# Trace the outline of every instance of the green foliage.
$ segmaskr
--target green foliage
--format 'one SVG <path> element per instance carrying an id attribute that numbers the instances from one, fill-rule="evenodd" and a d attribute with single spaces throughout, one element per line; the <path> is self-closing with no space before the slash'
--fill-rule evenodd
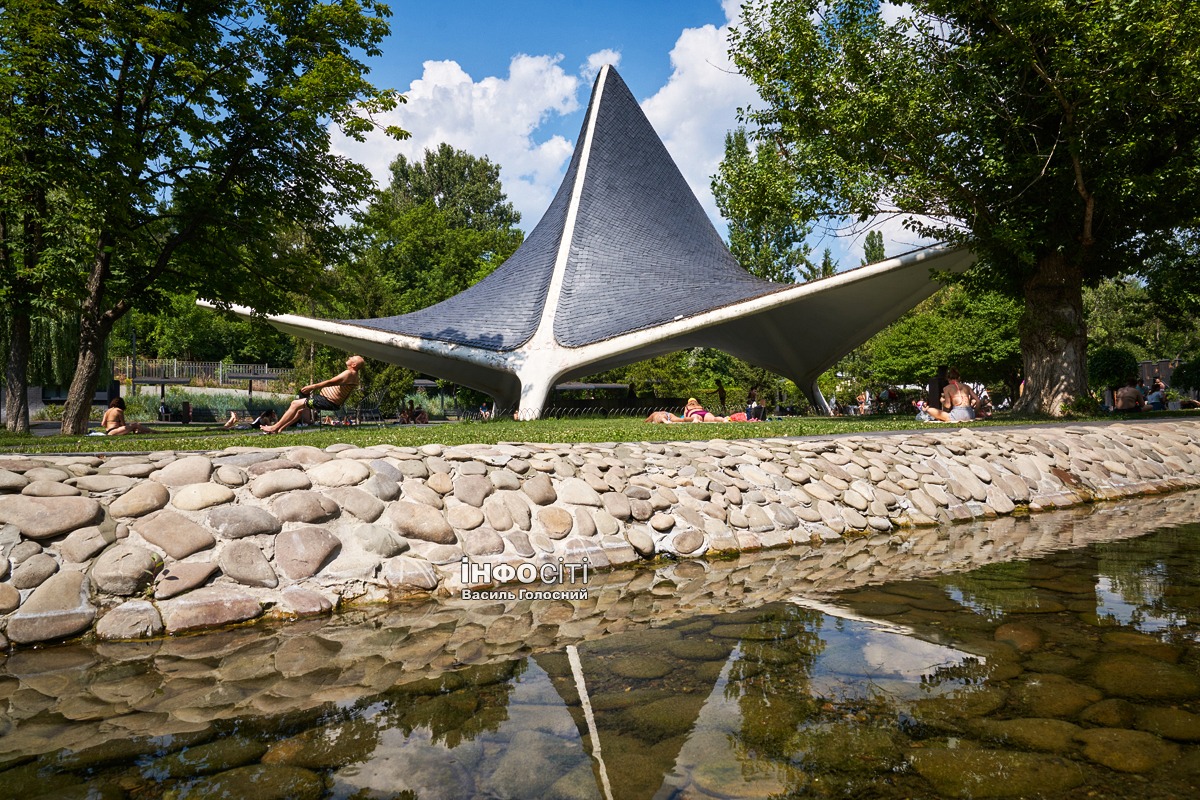
<path id="1" fill-rule="evenodd" d="M 1139 272 L 1145 279 L 1148 295 L 1155 308 L 1156 315 L 1168 329 L 1187 329 L 1194 333 L 1197 319 L 1200 315 L 1200 285 L 1197 285 L 1196 275 L 1200 273 L 1200 228 L 1190 227 L 1176 231 L 1163 239 L 1157 249 L 1143 264 Z"/>
<path id="2" fill-rule="evenodd" d="M 904 5 L 896 22 L 885 23 L 876 0 L 756 0 L 744 6 L 743 20 L 729 37 L 735 64 L 755 85 L 764 103 L 745 114 L 754 140 L 778 154 L 791 179 L 791 206 L 800 218 L 852 224 L 880 213 L 900 213 L 915 231 L 935 239 L 971 243 L 982 259 L 976 271 L 991 289 L 1026 299 L 1022 344 L 1031 384 L 1024 397 L 1029 406 L 1057 414 L 1059 401 L 1084 394 L 1081 286 L 1135 268 L 1177 230 L 1194 227 L 1200 208 L 1200 29 L 1191 23 L 1196 10 L 1191 0 L 1073 3 L 1056 0 L 984 5 L 970 0 L 918 0 Z M 1170 273 L 1194 293 L 1198 273 L 1171 268 Z"/>
<path id="3" fill-rule="evenodd" d="M 830 248 L 826 248 L 823 252 L 821 263 L 818 269 L 818 273 L 816 277 L 821 278 L 829 277 L 837 273 L 837 265 L 832 256 L 832 252 Z"/>
<path id="4" fill-rule="evenodd" d="M 719 210 L 728 221 L 729 247 L 734 256 L 748 272 L 764 279 L 787 283 L 820 277 L 809 257 L 809 248 L 803 243 L 810 229 L 803 218 L 797 216 L 791 204 L 791 179 L 774 148 L 768 143 L 751 152 L 745 130 L 741 128 L 726 135 L 724 160 L 712 182 L 712 190 Z"/>
<path id="5" fill-rule="evenodd" d="M 275 366 L 291 366 L 295 356 L 295 344 L 292 338 L 278 331 L 261 319 L 247 320 L 196 306 L 196 294 L 190 293 L 165 294 L 162 309 L 154 313 L 131 313 L 124 316 L 114 327 L 109 343 L 108 353 L 113 357 L 132 356 L 135 335 L 138 356 L 149 358 L 172 358 L 200 361 L 230 361 L 240 363 L 263 363 Z"/>
<path id="6" fill-rule="evenodd" d="M 1171 388 L 1175 390 L 1190 391 L 1200 390 L 1200 360 L 1194 360 L 1181 364 L 1174 369 L 1171 376 Z"/>
<path id="7" fill-rule="evenodd" d="M 381 317 L 409 313 L 448 299 L 488 276 L 522 244 L 523 234 L 516 226 L 521 217 L 507 200 L 499 178 L 499 166 L 442 143 L 436 150 L 426 150 L 423 161 L 411 162 L 402 155 L 391 164 L 391 184 L 377 193 L 350 233 L 356 243 L 353 253 L 328 274 L 328 287 L 333 300 L 320 306 L 311 301 L 296 310 L 300 313 L 354 319 Z M 417 373 L 394 365 L 369 362 L 362 388 L 364 395 L 388 411 L 397 409 L 411 389 Z M 345 353 L 303 342 L 299 364 L 317 381 L 341 371 Z"/>
<path id="8" fill-rule="evenodd" d="M 237 0 L 191 4 L 184 14 L 176 3 L 60 3 L 47 0 L 12 0 L 0 7 L 0 101 L 10 113 L 0 115 L 0 166 L 9 190 L 0 193 L 0 219 L 21 219 L 19 229 L 5 223 L 0 251 L 19 254 L 29 267 L 19 280 L 6 280 L 5 304 L 18 307 L 46 306 L 80 316 L 79 362 L 68 400 L 68 418 L 85 409 L 99 374 L 98 354 L 113 325 L 135 305 L 150 309 L 163 305 L 170 293 L 191 291 L 219 303 L 239 302 L 266 311 L 286 309 L 289 291 L 315 292 L 321 264 L 332 260 L 344 242 L 333 219 L 364 200 L 372 182 L 366 169 L 330 152 L 330 125 L 358 138 L 373 125 L 369 115 L 394 107 L 400 98 L 367 83 L 364 59 L 379 54 L 378 46 L 388 31 L 386 7 L 374 0 L 328 5 L 318 1 Z M 46 239 L 43 232 L 69 229 L 70 236 Z"/>
<path id="9" fill-rule="evenodd" d="M 1100 345 L 1119 346 L 1129 349 L 1141 360 L 1173 359 L 1200 351 L 1200 322 L 1192 310 L 1179 306 L 1187 301 L 1183 298 L 1167 303 L 1159 296 L 1165 287 L 1153 285 L 1139 278 L 1117 278 L 1106 280 L 1084 291 L 1084 302 L 1088 323 L 1089 345 L 1093 348 Z"/>
<path id="10" fill-rule="evenodd" d="M 882 232 L 876 230 L 868 232 L 865 238 L 864 249 L 864 257 L 862 261 L 862 265 L 873 264 L 885 260 L 886 256 Z"/>
<path id="11" fill-rule="evenodd" d="M 337 309 L 342 315 L 357 318 L 408 313 L 443 301 L 485 278 L 520 246 L 524 236 L 516 226 L 521 218 L 508 201 L 500 183 L 498 165 L 443 144 L 435 150 L 427 150 L 422 162 L 410 162 L 401 155 L 391 166 L 391 184 L 376 195 L 352 232 L 359 243 L 356 256 L 334 271 L 339 298 Z"/>
<path id="12" fill-rule="evenodd" d="M 1092 395 L 1086 395 L 1074 399 L 1071 403 L 1064 404 L 1062 411 L 1062 416 L 1083 417 L 1093 417 L 1102 413 L 1101 404 Z"/>
<path id="13" fill-rule="evenodd" d="M 1015 398 L 1021 377 L 1021 358 L 1016 325 L 1021 315 L 1021 304 L 997 291 L 977 291 L 968 286 L 952 283 L 867 342 L 839 366 L 840 371 L 869 379 L 875 385 L 926 384 L 940 365 L 956 366 L 967 380 L 1005 387 L 1009 396 Z"/>
<path id="14" fill-rule="evenodd" d="M 1123 385 L 1138 374 L 1139 361 L 1134 352 L 1127 348 L 1120 346 L 1105 345 L 1096 348 L 1088 355 L 1088 373 L 1089 383 L 1095 387 L 1105 389 L 1114 389 Z"/>

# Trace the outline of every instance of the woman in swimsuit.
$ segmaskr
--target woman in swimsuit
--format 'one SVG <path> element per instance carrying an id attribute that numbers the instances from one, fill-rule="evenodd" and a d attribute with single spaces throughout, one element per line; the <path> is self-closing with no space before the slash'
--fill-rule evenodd
<path id="1" fill-rule="evenodd" d="M 942 392 L 941 399 L 942 409 L 926 408 L 926 412 L 937 421 L 946 422 L 962 422 L 973 421 L 976 417 L 975 406 L 978 401 L 978 396 L 972 388 L 960 382 L 960 375 L 957 369 L 951 368 L 947 374 L 948 382 Z"/>
<path id="2" fill-rule="evenodd" d="M 689 398 L 685 406 L 683 417 L 685 421 L 692 422 L 728 422 L 727 418 L 715 415 L 703 408 L 695 398 Z"/>
<path id="3" fill-rule="evenodd" d="M 119 396 L 110 401 L 109 406 L 102 418 L 101 425 L 107 435 L 123 435 L 131 433 L 152 433 L 150 429 L 136 422 L 127 422 L 124 417 L 125 401 Z"/>

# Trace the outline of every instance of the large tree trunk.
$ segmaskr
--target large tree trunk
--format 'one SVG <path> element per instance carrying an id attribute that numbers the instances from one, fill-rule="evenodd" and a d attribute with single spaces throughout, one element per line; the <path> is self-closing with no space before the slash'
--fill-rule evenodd
<path id="1" fill-rule="evenodd" d="M 1086 331 L 1082 295 L 1082 270 L 1058 252 L 1039 256 L 1035 273 L 1024 285 L 1025 308 L 1020 327 L 1021 348 L 1025 371 L 1025 389 L 1015 409 L 1021 412 L 1061 416 L 1073 400 L 1087 396 L 1086 357 Z"/>
<path id="2" fill-rule="evenodd" d="M 63 413 L 61 433 L 71 435 L 86 435 L 93 400 L 98 381 L 104 344 L 114 323 L 129 309 L 124 300 L 111 311 L 103 311 L 105 282 L 109 271 L 111 255 L 107 237 L 102 236 L 97 247 L 97 255 L 90 274 L 80 315 L 79 351 L 76 368 L 68 391 Z"/>
<path id="3" fill-rule="evenodd" d="M 101 331 L 103 326 L 95 321 L 85 319 L 81 321 L 80 349 L 74 374 L 67 394 L 61 427 L 61 434 L 82 435 L 87 433 L 89 419 L 99 377 L 104 342 L 107 336 L 107 330 Z"/>
<path id="4" fill-rule="evenodd" d="M 5 389 L 5 426 L 8 431 L 18 433 L 29 433 L 28 382 L 28 362 L 30 351 L 30 321 L 27 310 L 15 306 L 8 309 L 10 315 L 8 336 L 10 345 L 6 368 Z"/>

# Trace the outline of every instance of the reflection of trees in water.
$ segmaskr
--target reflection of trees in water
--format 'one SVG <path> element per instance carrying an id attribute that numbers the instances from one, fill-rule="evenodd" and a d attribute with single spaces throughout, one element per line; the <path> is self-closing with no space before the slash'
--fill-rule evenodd
<path id="1" fill-rule="evenodd" d="M 1096 561 L 1098 614 L 1135 627 L 1160 629 L 1177 628 L 1187 624 L 1189 615 L 1195 616 L 1200 605 L 1200 524 L 1163 530 L 1141 538 L 1095 545 Z M 1112 601 L 1118 597 L 1128 608 L 1113 608 Z"/>
<path id="2" fill-rule="evenodd" d="M 758 619 L 740 625 L 745 629 L 739 633 L 739 648 L 730 667 L 725 693 L 726 697 L 737 701 L 741 710 L 742 724 L 735 744 L 740 759 L 749 769 L 755 759 L 766 757 L 786 761 L 793 751 L 793 737 L 803 723 L 819 715 L 823 699 L 811 696 L 810 676 L 817 659 L 826 646 L 819 633 L 825 617 L 819 612 L 792 604 L 777 604 L 760 609 Z"/>
<path id="3" fill-rule="evenodd" d="M 388 707 L 379 717 L 379 728 L 396 728 L 408 736 L 417 728 L 427 728 L 430 732 L 432 741 L 453 749 L 464 741 L 470 741 L 485 731 L 496 731 L 508 718 L 508 705 L 513 688 L 528 666 L 525 659 L 475 666 L 397 687 L 389 694 Z"/>
<path id="4" fill-rule="evenodd" d="M 967 573 L 945 576 L 934 581 L 965 608 L 992 619 L 998 619 L 1014 609 L 1037 607 L 1040 593 L 1032 584 L 1029 562 L 1012 562 L 986 565 Z"/>

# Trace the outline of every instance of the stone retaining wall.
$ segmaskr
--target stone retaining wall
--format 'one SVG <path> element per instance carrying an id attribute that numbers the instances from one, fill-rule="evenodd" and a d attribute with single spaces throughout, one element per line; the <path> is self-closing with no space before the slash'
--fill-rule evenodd
<path id="1" fill-rule="evenodd" d="M 231 624 L 261 617 L 322 615 L 337 605 L 420 594 L 455 595 L 534 574 L 548 583 L 526 587 L 569 592 L 581 584 L 582 572 L 666 556 L 689 559 L 714 551 L 744 551 L 791 545 L 819 546 L 869 535 L 874 547 L 910 549 L 921 528 L 1200 486 L 1200 423 L 1174 421 L 1025 429 L 946 428 L 907 434 L 808 440 L 778 439 L 673 443 L 460 446 L 233 449 L 203 454 L 159 452 L 138 456 L 0 456 L 0 648 L 93 634 L 102 639 L 141 638 Z"/>

